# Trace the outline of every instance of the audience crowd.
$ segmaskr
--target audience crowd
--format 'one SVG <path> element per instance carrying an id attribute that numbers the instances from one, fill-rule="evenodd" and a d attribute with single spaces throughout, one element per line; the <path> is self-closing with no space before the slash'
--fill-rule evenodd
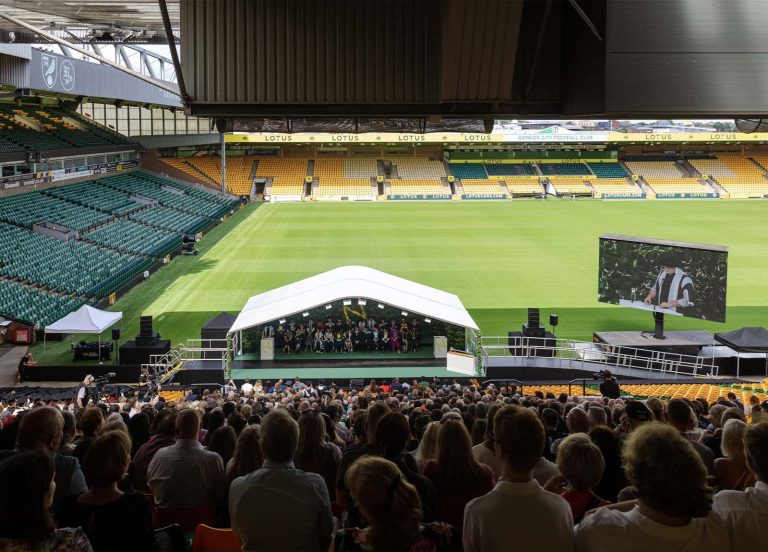
<path id="1" fill-rule="evenodd" d="M 739 551 L 768 549 L 768 423 L 764 422 L 765 406 L 752 399 L 746 407 L 733 396 L 710 405 L 705 399 L 642 400 L 519 393 L 515 387 L 432 381 L 392 382 L 352 389 L 296 381 L 228 383 L 224 388 L 185 393 L 176 400 L 125 398 L 80 407 L 70 400 L 18 404 L 12 400 L 0 403 L 0 551 L 132 551 L 180 549 L 174 532 L 194 533 L 199 524 L 230 529 L 245 551 L 427 551 L 580 550 Z"/>

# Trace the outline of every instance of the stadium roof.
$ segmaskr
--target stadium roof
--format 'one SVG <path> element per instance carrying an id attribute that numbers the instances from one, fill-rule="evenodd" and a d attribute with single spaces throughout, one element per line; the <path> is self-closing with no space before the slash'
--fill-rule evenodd
<path id="1" fill-rule="evenodd" d="M 36 27 L 49 30 L 56 29 L 81 29 L 85 28 L 102 29 L 116 28 L 135 32 L 148 31 L 164 39 L 165 35 L 158 0 L 94 0 L 60 1 L 0 0 L 0 11 L 4 12 Z M 174 34 L 178 35 L 180 15 L 180 1 L 170 0 L 167 3 Z M 0 19 L 0 31 L 10 31 L 25 33 L 27 31 L 5 20 Z"/>
<path id="2" fill-rule="evenodd" d="M 395 307 L 411 313 L 468 328 L 480 330 L 457 296 L 373 269 L 360 266 L 345 266 L 251 297 L 230 329 L 230 333 L 240 331 L 282 318 L 294 315 L 345 299 L 364 299 Z"/>

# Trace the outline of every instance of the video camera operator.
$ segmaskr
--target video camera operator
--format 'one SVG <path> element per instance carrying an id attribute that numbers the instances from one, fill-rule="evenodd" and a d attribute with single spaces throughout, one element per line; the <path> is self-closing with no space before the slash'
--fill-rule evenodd
<path id="1" fill-rule="evenodd" d="M 620 398 L 620 388 L 616 379 L 609 370 L 605 369 L 594 375 L 595 379 L 603 379 L 603 382 L 599 385 L 599 389 L 602 395 L 603 396 L 612 399 L 616 399 Z"/>

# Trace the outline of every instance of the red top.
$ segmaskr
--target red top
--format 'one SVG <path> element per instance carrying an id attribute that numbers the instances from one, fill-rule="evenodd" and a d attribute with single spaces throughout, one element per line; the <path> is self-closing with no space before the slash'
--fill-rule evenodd
<path id="1" fill-rule="evenodd" d="M 591 491 L 586 492 L 574 491 L 565 491 L 561 496 L 568 502 L 571 507 L 573 516 L 574 524 L 582 520 L 586 512 L 597 507 L 609 505 L 610 502 L 603 500 Z"/>
<path id="2" fill-rule="evenodd" d="M 496 484 L 494 472 L 486 464 L 481 464 L 484 471 L 484 477 L 474 481 L 465 480 L 460 482 L 454 477 L 440 477 L 437 468 L 437 464 L 434 460 L 430 460 L 424 465 L 423 473 L 437 488 L 439 495 L 438 508 L 436 514 L 436 519 L 447 523 L 455 527 L 461 528 L 463 524 L 464 508 L 470 500 L 486 494 L 492 490 Z"/>

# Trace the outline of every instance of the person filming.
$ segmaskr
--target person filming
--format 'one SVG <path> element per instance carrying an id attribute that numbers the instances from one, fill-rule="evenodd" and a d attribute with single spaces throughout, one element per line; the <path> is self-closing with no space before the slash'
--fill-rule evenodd
<path id="1" fill-rule="evenodd" d="M 602 396 L 614 399 L 620 398 L 620 388 L 616 379 L 609 370 L 604 370 L 599 373 L 603 380 L 603 382 L 598 386 Z"/>

